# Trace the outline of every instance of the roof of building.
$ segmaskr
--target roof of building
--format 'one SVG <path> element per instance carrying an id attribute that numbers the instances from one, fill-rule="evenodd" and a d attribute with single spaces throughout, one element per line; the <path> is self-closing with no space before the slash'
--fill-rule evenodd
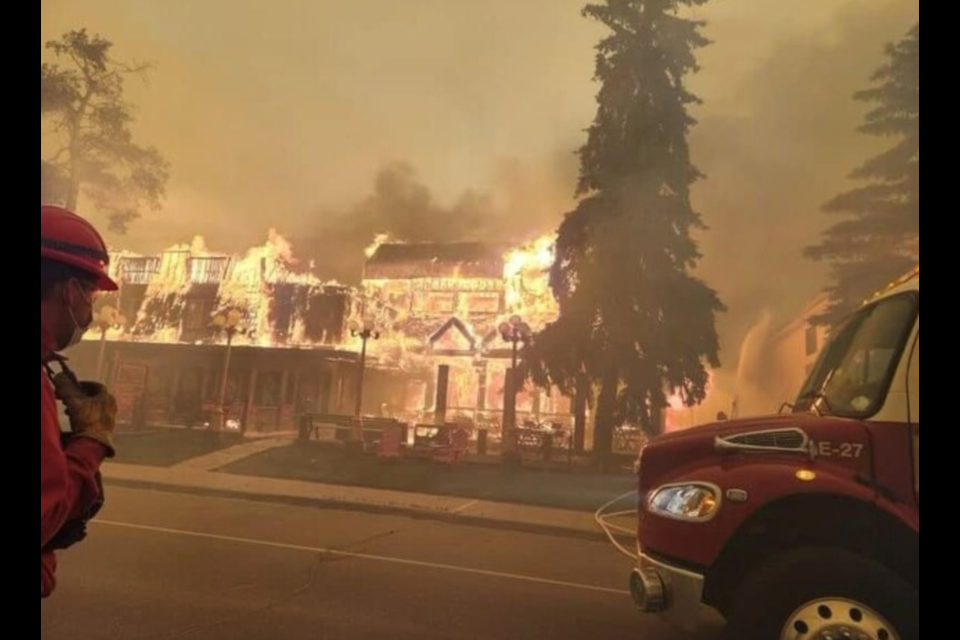
<path id="1" fill-rule="evenodd" d="M 498 279 L 503 277 L 504 257 L 510 246 L 493 243 L 432 243 L 382 244 L 366 263 L 365 279 L 404 279 L 437 277 L 486 278 Z"/>

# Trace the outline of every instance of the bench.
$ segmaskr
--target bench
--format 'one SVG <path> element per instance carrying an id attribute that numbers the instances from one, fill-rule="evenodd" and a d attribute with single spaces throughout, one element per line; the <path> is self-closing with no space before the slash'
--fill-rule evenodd
<path id="1" fill-rule="evenodd" d="M 354 432 L 360 428 L 365 449 L 378 446 L 386 429 L 398 427 L 402 432 L 405 425 L 397 420 L 390 418 L 366 417 L 359 419 L 353 416 L 348 416 L 328 414 L 305 414 L 300 416 L 299 436 L 301 441 L 316 440 L 320 442 L 339 443 L 346 443 L 350 441 Z"/>
<path id="2" fill-rule="evenodd" d="M 414 427 L 413 444 L 408 444 L 407 435 L 400 426 L 391 426 L 384 431 L 379 452 L 380 459 L 417 458 L 425 458 L 448 465 L 459 464 L 470 451 L 470 430 L 458 424 L 433 425 L 429 424 L 419 424 Z"/>

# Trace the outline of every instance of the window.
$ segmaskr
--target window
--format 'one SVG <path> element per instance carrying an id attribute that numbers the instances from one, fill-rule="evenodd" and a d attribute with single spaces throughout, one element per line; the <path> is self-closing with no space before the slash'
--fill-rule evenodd
<path id="1" fill-rule="evenodd" d="M 465 294 L 465 302 L 467 311 L 471 315 L 495 315 L 499 313 L 501 309 L 501 295 L 498 293 L 474 293 L 470 294 Z"/>
<path id="2" fill-rule="evenodd" d="M 215 305 L 215 301 L 206 299 L 191 299 L 186 302 L 184 317 L 184 331 L 203 331 L 210 328 Z"/>
<path id="3" fill-rule="evenodd" d="M 189 262 L 189 269 L 191 282 L 199 284 L 215 284 L 220 282 L 224 279 L 227 263 L 227 258 L 191 258 Z"/>
<path id="4" fill-rule="evenodd" d="M 345 330 L 345 318 L 349 309 L 349 301 L 345 293 L 339 290 L 328 291 L 324 290 L 321 294 L 309 296 L 303 319 L 304 333 L 307 340 L 316 343 L 331 344 L 339 341 L 343 338 Z"/>
<path id="5" fill-rule="evenodd" d="M 160 267 L 160 257 L 127 257 L 121 259 L 119 264 L 120 278 L 122 284 L 133 284 L 144 285 L 149 284 L 159 271 Z"/>
<path id="6" fill-rule="evenodd" d="M 866 418 L 875 414 L 883 405 L 902 355 L 907 351 L 907 345 L 919 316 L 919 297 L 914 294 L 905 294 L 880 300 L 856 313 L 840 326 L 821 355 L 796 404 L 797 411 L 819 410 L 844 417 Z"/>
<path id="7" fill-rule="evenodd" d="M 456 296 L 454 293 L 440 292 L 419 292 L 414 296 L 413 313 L 417 315 L 430 316 L 449 316 L 456 312 Z"/>

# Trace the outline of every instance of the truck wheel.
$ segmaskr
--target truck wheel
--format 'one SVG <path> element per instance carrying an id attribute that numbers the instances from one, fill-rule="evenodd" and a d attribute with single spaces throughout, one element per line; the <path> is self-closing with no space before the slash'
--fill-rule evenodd
<path id="1" fill-rule="evenodd" d="M 741 587 L 728 618 L 728 640 L 821 640 L 851 638 L 855 640 L 919 640 L 919 591 L 893 572 L 864 558 L 843 550 L 827 548 L 798 550 L 779 556 L 766 564 Z"/>

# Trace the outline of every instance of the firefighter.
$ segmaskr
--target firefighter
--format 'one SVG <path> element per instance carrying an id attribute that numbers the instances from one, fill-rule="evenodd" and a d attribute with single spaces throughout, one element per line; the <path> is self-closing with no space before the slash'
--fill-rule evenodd
<path id="1" fill-rule="evenodd" d="M 112 437 L 117 411 L 117 401 L 102 385 L 78 381 L 66 367 L 58 374 L 54 367 L 63 360 L 58 353 L 78 344 L 92 323 L 95 296 L 101 291 L 116 291 L 118 287 L 108 274 L 109 257 L 103 239 L 93 226 L 77 214 L 62 208 L 41 205 L 41 599 L 49 598 L 56 585 L 56 552 L 68 548 L 85 537 L 86 523 L 103 504 L 99 470 L 104 460 L 114 455 Z M 56 400 L 62 402 L 70 423 L 69 433 L 61 433 Z"/>

